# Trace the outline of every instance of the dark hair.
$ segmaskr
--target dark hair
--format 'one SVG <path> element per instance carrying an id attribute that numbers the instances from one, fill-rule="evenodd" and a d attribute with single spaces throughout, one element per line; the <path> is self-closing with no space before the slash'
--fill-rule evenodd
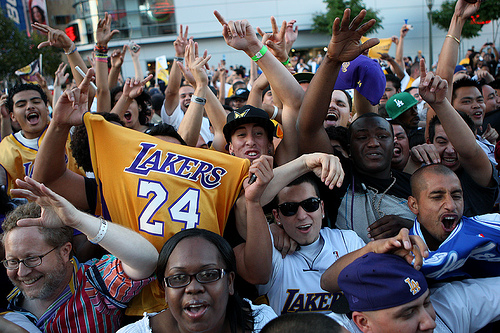
<path id="1" fill-rule="evenodd" d="M 33 23 L 37 22 L 39 23 L 46 24 L 45 14 L 43 9 L 40 7 L 36 5 L 34 6 L 32 6 L 30 11 L 31 21 Z M 35 7 L 39 12 L 42 17 L 42 21 L 40 22 L 39 22 L 35 20 L 33 10 Z"/>
<path id="2" fill-rule="evenodd" d="M 490 85 L 493 89 L 500 89 L 500 79 L 496 79 L 488 84 Z"/>
<path id="3" fill-rule="evenodd" d="M 138 118 L 140 125 L 146 125 L 147 123 L 148 117 L 152 115 L 152 104 L 150 95 L 144 90 L 140 95 L 134 98 L 138 105 L 139 113 Z M 111 90 L 110 95 L 111 93 L 111 104 L 113 108 L 116 103 L 115 98 L 118 93 L 123 92 L 123 86 L 117 86 Z"/>
<path id="4" fill-rule="evenodd" d="M 431 165 L 426 165 L 416 170 L 412 175 L 410 179 L 411 188 L 412 196 L 417 198 L 422 189 L 425 184 L 422 180 L 425 173 L 432 173 L 444 176 L 453 175 L 456 177 L 456 174 L 449 168 L 441 164 L 429 164 Z"/>
<path id="5" fill-rule="evenodd" d="M 178 133 L 173 126 L 165 123 L 161 123 L 152 127 L 145 131 L 145 133 L 150 135 L 153 136 L 167 136 L 172 137 L 178 140 L 179 140 L 180 144 L 184 145 L 188 145 Z"/>
<path id="6" fill-rule="evenodd" d="M 47 96 L 43 90 L 39 85 L 35 84 L 19 84 L 10 90 L 7 99 L 7 107 L 9 111 L 9 112 L 13 112 L 13 98 L 17 93 L 28 90 L 33 90 L 37 91 L 40 95 L 46 106 L 48 102 Z"/>
<path id="7" fill-rule="evenodd" d="M 335 140 L 339 142 L 341 147 L 347 152 L 349 149 L 349 144 L 350 140 L 349 131 L 346 127 L 340 126 L 330 126 L 325 129 L 325 130 L 330 140 Z"/>
<path id="8" fill-rule="evenodd" d="M 321 198 L 319 187 L 317 182 L 317 178 L 312 171 L 297 178 L 285 186 L 285 187 L 289 187 L 299 185 L 305 183 L 311 184 L 313 186 L 315 193 L 317 197 Z M 278 208 L 279 200 L 278 195 L 279 197 L 279 193 L 278 192 L 271 203 L 272 207 L 277 208 Z"/>
<path id="9" fill-rule="evenodd" d="M 411 86 L 407 88 L 403 91 L 406 92 L 410 93 L 411 91 L 411 90 L 415 89 L 419 89 L 418 85 L 417 87 L 413 86 Z"/>
<path id="10" fill-rule="evenodd" d="M 3 233 L 1 237 L 2 244 L 4 244 L 5 236 L 12 230 L 16 228 L 22 228 L 17 226 L 17 221 L 26 218 L 37 218 L 41 216 L 41 209 L 39 205 L 34 202 L 30 202 L 16 207 L 13 211 L 8 214 L 2 224 Z M 38 227 L 40 232 L 44 237 L 45 242 L 51 246 L 56 247 L 60 247 L 68 242 L 72 242 L 73 233 L 73 229 L 67 226 L 65 227 L 54 228 Z"/>
<path id="11" fill-rule="evenodd" d="M 480 83 L 476 80 L 467 77 L 463 77 L 453 83 L 453 87 L 452 98 L 451 103 L 453 104 L 457 96 L 456 92 L 459 88 L 466 87 L 476 87 L 479 91 L 479 92 L 483 91 L 481 89 Z"/>
<path id="12" fill-rule="evenodd" d="M 351 124 L 348 129 L 349 129 L 349 137 L 351 137 L 352 133 L 352 129 L 356 122 L 361 119 L 368 118 L 380 118 L 389 123 L 389 122 L 386 118 L 376 113 L 370 112 L 361 115 L 354 121 Z M 392 126 L 388 126 L 390 127 L 390 132 L 393 134 Z"/>
<path id="13" fill-rule="evenodd" d="M 217 234 L 207 230 L 195 228 L 191 228 L 180 231 L 171 237 L 163 246 L 160 252 L 156 271 L 157 281 L 161 289 L 164 290 L 163 282 L 165 277 L 165 272 L 168 261 L 175 247 L 183 240 L 189 238 L 201 238 L 206 240 L 216 247 L 228 273 L 233 272 L 236 274 L 236 258 L 233 249 L 226 240 Z M 228 303 L 226 309 L 226 317 L 230 324 L 231 332 L 235 333 L 240 330 L 253 330 L 253 325 L 254 319 L 252 311 L 248 303 L 243 301 L 236 292 L 229 296 Z"/>
<path id="14" fill-rule="evenodd" d="M 430 121 L 429 124 L 429 130 L 428 128 L 429 135 L 429 139 L 431 143 L 434 141 L 435 135 L 435 129 L 436 125 L 442 125 L 439 119 L 436 114 Z M 475 125 L 470 117 L 465 113 L 461 111 L 457 111 L 458 113 L 466 123 L 473 133 L 475 132 Z"/>
<path id="15" fill-rule="evenodd" d="M 245 71 L 244 69 L 240 67 L 241 68 L 237 68 L 233 71 L 238 75 L 239 75 L 243 78 L 245 78 Z"/>
<path id="16" fill-rule="evenodd" d="M 353 104 L 351 95 L 345 90 L 339 89 L 338 90 L 344 93 L 347 99 L 349 107 L 349 112 L 352 112 L 352 104 Z"/>
<path id="17" fill-rule="evenodd" d="M 163 105 L 165 98 L 163 94 L 161 93 L 157 93 L 152 95 L 151 96 L 151 103 L 154 111 L 160 111 Z"/>
<path id="18" fill-rule="evenodd" d="M 288 333 L 303 332 L 326 333 L 340 333 L 343 327 L 332 318 L 323 314 L 317 313 L 288 313 L 275 318 L 266 324 L 261 331 L 261 333 Z"/>
<path id="19" fill-rule="evenodd" d="M 398 92 L 401 88 L 401 81 L 393 74 L 387 74 L 385 75 L 386 79 L 386 82 L 389 81 L 393 83 L 393 85 Z"/>

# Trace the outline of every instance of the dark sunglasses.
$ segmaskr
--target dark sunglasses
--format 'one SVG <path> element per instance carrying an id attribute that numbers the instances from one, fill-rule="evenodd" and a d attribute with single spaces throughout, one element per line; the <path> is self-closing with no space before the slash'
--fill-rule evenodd
<path id="1" fill-rule="evenodd" d="M 309 213 L 314 212 L 319 208 L 321 201 L 321 199 L 312 197 L 307 199 L 300 202 L 286 202 L 279 205 L 278 206 L 279 209 L 284 216 L 292 216 L 296 214 L 300 205 L 305 211 Z"/>

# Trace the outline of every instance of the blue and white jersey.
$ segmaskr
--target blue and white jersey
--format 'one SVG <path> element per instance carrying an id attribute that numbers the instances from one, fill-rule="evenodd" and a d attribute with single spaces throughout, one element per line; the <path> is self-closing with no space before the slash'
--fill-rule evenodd
<path id="1" fill-rule="evenodd" d="M 366 244 L 354 231 L 323 228 L 317 241 L 307 246 L 303 246 L 297 251 L 283 259 L 280 252 L 273 247 L 273 271 L 268 283 L 264 285 L 256 285 L 260 295 L 266 294 L 270 305 L 278 315 L 293 312 L 310 312 L 331 313 L 331 307 L 342 294 L 333 294 L 324 290 L 320 286 L 321 275 L 340 257 L 362 247 Z"/>
<path id="2" fill-rule="evenodd" d="M 442 243 L 436 251 L 429 251 L 429 257 L 425 259 L 421 270 L 427 278 L 438 280 L 457 277 L 474 277 L 472 278 L 500 276 L 500 249 L 498 245 L 500 238 L 500 214 L 486 214 L 471 218 L 463 217 L 457 226 L 444 242 Z M 421 225 L 416 219 L 414 225 L 409 234 L 420 236 L 425 241 L 424 237 L 421 230 Z"/>

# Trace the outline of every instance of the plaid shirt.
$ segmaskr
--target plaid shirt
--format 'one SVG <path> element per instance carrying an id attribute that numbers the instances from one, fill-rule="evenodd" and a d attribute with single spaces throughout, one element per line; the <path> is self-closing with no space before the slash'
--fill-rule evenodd
<path id="1" fill-rule="evenodd" d="M 149 278 L 137 281 L 131 279 L 125 275 L 120 260 L 111 255 L 107 255 L 99 260 L 95 259 L 84 264 L 79 264 L 76 258 L 71 259 L 74 268 L 71 280 L 57 300 L 53 302 L 41 317 L 37 318 L 29 312 L 21 308 L 23 296 L 19 289 L 15 288 L 8 296 L 10 310 L 22 312 L 43 332 L 96 332 L 114 332 L 119 329 L 120 319 L 128 301 L 137 294 L 140 290 L 155 278 Z"/>

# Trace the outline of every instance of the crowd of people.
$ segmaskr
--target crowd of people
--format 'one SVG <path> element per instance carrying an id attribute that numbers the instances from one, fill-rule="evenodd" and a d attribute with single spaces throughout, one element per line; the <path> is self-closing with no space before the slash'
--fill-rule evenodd
<path id="1" fill-rule="evenodd" d="M 289 54 L 299 34 L 295 20 L 278 22 L 271 16 L 272 32 L 256 31 L 247 20 L 228 20 L 215 10 L 227 46 L 249 55 L 249 75 L 243 66 L 226 69 L 225 60 L 210 69 L 210 50 L 202 51 L 182 24 L 174 44 L 175 54 L 166 85 L 152 85 L 153 74 L 144 75 L 139 62 L 140 46 L 109 52 L 108 43 L 118 31 L 111 29 L 112 17 L 106 13 L 96 26 L 94 56 L 86 62 L 65 32 L 37 22 L 32 27 L 48 38 L 38 46 L 62 49 L 67 61 L 55 72 L 54 91 L 47 90 L 47 80 L 39 75 L 39 84 L 17 84 L 1 98 L 0 184 L 2 248 L 0 332 L 365 332 L 496 332 L 500 315 L 500 217 L 498 213 L 500 144 L 499 52 L 488 42 L 477 52 L 470 49 L 465 59 L 458 59 L 462 29 L 468 18 L 479 9 L 481 2 L 458 0 L 435 69 L 419 54 L 415 62 L 404 56 L 404 40 L 410 29 L 406 24 L 400 29 L 395 58 L 383 53 L 380 60 L 368 58 L 368 50 L 380 42 L 375 38 L 359 43 L 376 21 L 362 23 L 367 12 L 353 13 L 348 9 L 333 22 L 332 36 L 324 54 L 309 60 Z M 121 80 L 121 66 L 128 50 L 133 60 L 136 76 Z M 68 83 L 68 65 L 75 81 Z"/>

